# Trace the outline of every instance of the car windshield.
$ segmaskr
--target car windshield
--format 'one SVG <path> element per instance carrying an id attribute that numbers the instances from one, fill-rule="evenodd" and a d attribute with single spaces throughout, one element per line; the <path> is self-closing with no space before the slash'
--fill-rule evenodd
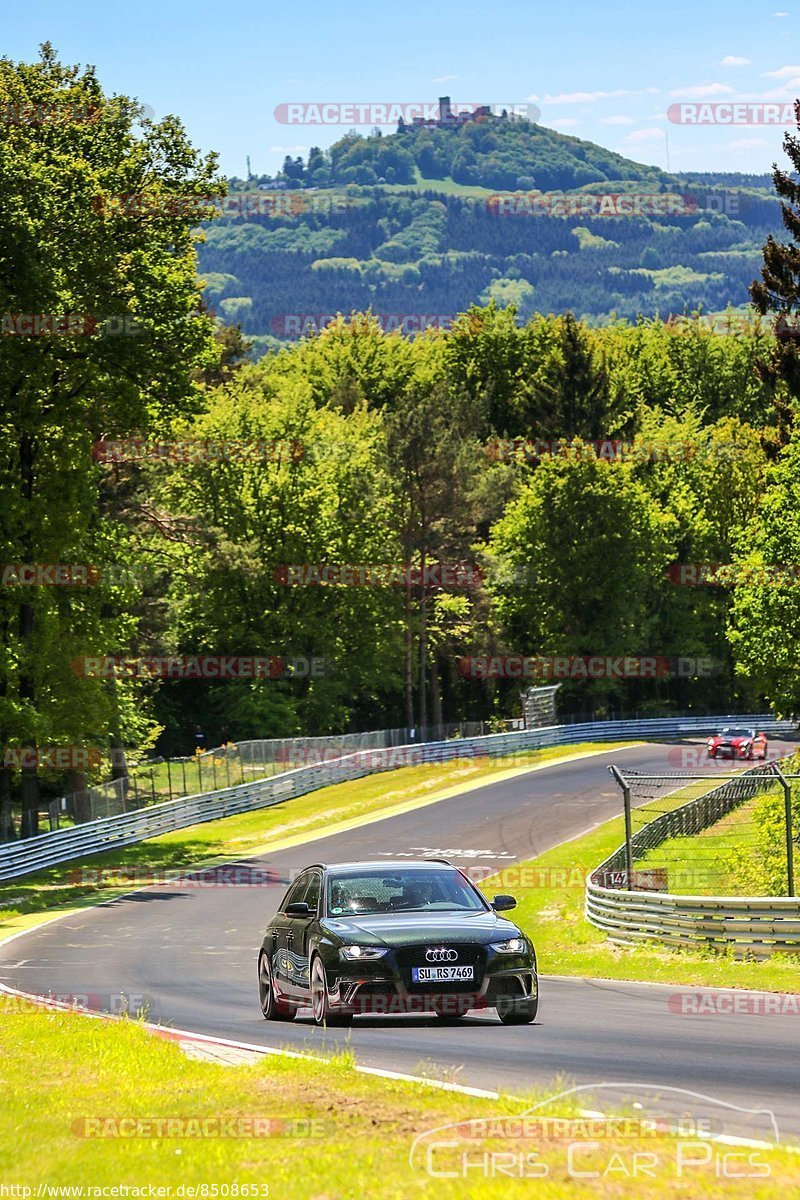
<path id="1" fill-rule="evenodd" d="M 334 874 L 329 877 L 327 887 L 327 913 L 335 917 L 357 914 L 388 914 L 402 912 L 424 912 L 451 911 L 468 912 L 485 911 L 487 907 L 476 892 L 458 871 L 445 869 L 440 870 L 432 869 L 403 871 L 378 869 Z"/>
<path id="2" fill-rule="evenodd" d="M 741 728 L 724 728 L 722 732 L 721 736 L 730 737 L 750 737 L 754 736 L 754 731 L 752 730 Z"/>

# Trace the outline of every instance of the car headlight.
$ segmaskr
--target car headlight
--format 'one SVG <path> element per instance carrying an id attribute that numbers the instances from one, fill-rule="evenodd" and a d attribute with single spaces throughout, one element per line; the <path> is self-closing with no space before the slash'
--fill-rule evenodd
<path id="1" fill-rule="evenodd" d="M 340 954 L 343 959 L 350 961 L 358 961 L 382 958 L 387 952 L 388 948 L 384 948 L 373 946 L 349 945 L 341 948 Z"/>
<path id="2" fill-rule="evenodd" d="M 495 952 L 516 954 L 523 953 L 526 949 L 526 943 L 524 939 L 519 937 L 515 937 L 502 942 L 492 943 L 491 947 Z"/>

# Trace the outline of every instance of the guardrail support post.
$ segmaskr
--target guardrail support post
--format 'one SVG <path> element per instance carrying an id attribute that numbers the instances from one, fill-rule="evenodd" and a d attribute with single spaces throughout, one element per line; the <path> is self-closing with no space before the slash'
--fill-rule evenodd
<path id="1" fill-rule="evenodd" d="M 785 816 L 786 853 L 787 866 L 788 896 L 795 897 L 794 871 L 793 824 L 791 785 L 781 770 L 777 763 L 772 763 L 772 769 L 781 782 L 784 794 Z"/>
<path id="2" fill-rule="evenodd" d="M 608 768 L 615 780 L 622 789 L 624 810 L 625 828 L 625 854 L 626 868 L 627 890 L 634 891 L 632 859 L 631 787 L 618 768 L 612 765 Z"/>

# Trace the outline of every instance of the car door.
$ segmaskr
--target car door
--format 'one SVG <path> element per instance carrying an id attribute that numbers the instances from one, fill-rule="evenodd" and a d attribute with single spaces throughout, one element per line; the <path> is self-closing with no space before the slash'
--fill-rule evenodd
<path id="1" fill-rule="evenodd" d="M 288 890 L 272 923 L 272 962 L 274 982 L 278 992 L 284 995 L 292 995 L 292 976 L 293 976 L 290 939 L 294 934 L 294 923 L 285 911 L 287 905 L 302 899 L 309 883 L 307 873 L 302 873 Z"/>
<path id="2" fill-rule="evenodd" d="M 311 913 L 306 917 L 287 915 L 286 951 L 290 966 L 290 994 L 297 999 L 307 999 L 310 993 L 309 968 L 309 939 L 312 927 L 318 915 L 321 887 L 321 873 L 317 870 L 311 870 L 304 876 L 305 884 L 303 891 L 291 899 L 305 901 L 308 905 Z"/>

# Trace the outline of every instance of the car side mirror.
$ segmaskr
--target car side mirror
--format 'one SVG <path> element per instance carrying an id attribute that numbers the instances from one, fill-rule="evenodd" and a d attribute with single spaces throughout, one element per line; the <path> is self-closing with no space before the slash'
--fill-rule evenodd
<path id="1" fill-rule="evenodd" d="M 501 894 L 495 896 L 491 903 L 491 907 L 496 911 L 504 911 L 512 909 L 516 907 L 516 901 L 513 896 L 506 894 Z"/>
<path id="2" fill-rule="evenodd" d="M 284 911 L 287 916 L 298 917 L 307 917 L 311 915 L 311 910 L 307 902 L 303 901 L 289 903 Z"/>

